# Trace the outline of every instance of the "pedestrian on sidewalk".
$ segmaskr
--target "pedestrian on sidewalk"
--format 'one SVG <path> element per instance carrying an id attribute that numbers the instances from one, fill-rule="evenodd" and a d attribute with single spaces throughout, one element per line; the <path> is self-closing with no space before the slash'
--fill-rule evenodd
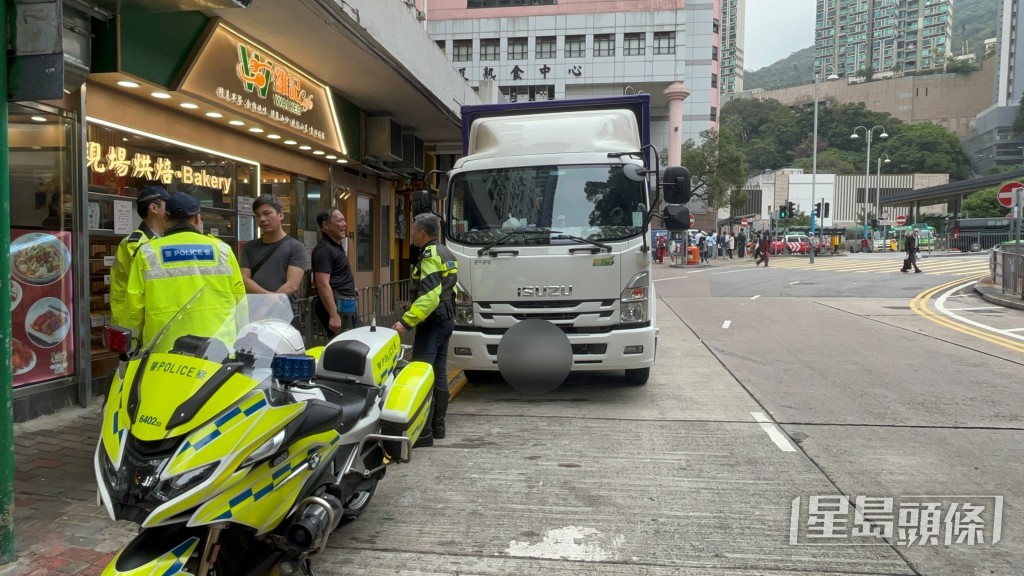
<path id="1" fill-rule="evenodd" d="M 757 261 L 754 262 L 757 267 L 762 261 L 766 267 L 768 267 L 770 258 L 769 253 L 771 238 L 767 232 L 763 232 L 758 246 L 758 250 L 760 255 Z"/>
<path id="2" fill-rule="evenodd" d="M 909 273 L 909 270 L 912 266 L 917 274 L 923 271 L 917 266 L 917 254 L 919 251 L 919 229 L 914 229 L 911 235 L 905 240 L 905 250 L 907 254 L 907 258 L 903 262 L 903 266 L 900 271 L 904 273 Z"/>
<path id="3" fill-rule="evenodd" d="M 335 208 L 321 211 L 315 218 L 323 236 L 312 252 L 312 268 L 315 293 L 318 297 L 314 302 L 314 311 L 324 329 L 332 337 L 346 330 L 360 326 L 357 303 L 358 294 L 347 254 L 342 243 L 347 235 L 347 222 L 340 210 Z"/>
<path id="4" fill-rule="evenodd" d="M 114 264 L 111 268 L 110 301 L 111 323 L 116 326 L 124 326 L 122 314 L 129 275 L 134 257 L 142 244 L 162 236 L 168 224 L 166 213 L 166 201 L 171 197 L 163 187 L 150 186 L 141 190 L 136 200 L 136 209 L 142 221 L 137 229 L 119 243 Z"/>
<path id="5" fill-rule="evenodd" d="M 669 243 L 668 248 L 671 265 L 675 265 L 676 263 L 677 254 L 678 248 L 678 244 L 676 240 L 672 239 Z"/>
<path id="6" fill-rule="evenodd" d="M 727 254 L 729 259 L 733 259 L 733 253 L 735 248 L 736 238 L 734 235 L 730 234 L 727 239 L 727 244 L 726 248 Z"/>

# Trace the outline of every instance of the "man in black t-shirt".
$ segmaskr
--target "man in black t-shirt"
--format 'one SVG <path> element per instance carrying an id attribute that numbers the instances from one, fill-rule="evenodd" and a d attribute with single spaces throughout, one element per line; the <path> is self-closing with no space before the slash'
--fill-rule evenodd
<path id="1" fill-rule="evenodd" d="M 306 249 L 300 241 L 287 235 L 283 228 L 284 214 L 280 203 L 272 194 L 258 197 L 253 205 L 253 211 L 261 232 L 260 238 L 246 243 L 239 257 L 239 263 L 248 294 L 270 294 L 277 293 L 286 295 L 290 300 L 294 316 L 292 324 L 298 328 L 301 324 L 298 315 L 297 298 L 308 268 L 308 261 Z"/>
<path id="2" fill-rule="evenodd" d="M 341 243 L 347 234 L 347 223 L 343 214 L 337 208 L 320 212 L 316 218 L 323 236 L 312 252 L 312 268 L 318 297 L 314 307 L 318 319 L 331 336 L 337 335 L 344 328 L 354 328 L 360 325 L 357 314 L 356 301 L 358 294 L 347 255 Z"/>

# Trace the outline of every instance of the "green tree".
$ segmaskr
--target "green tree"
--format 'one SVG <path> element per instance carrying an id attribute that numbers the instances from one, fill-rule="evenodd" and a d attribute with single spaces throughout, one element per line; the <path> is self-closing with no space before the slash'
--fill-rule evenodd
<path id="1" fill-rule="evenodd" d="M 860 172 L 856 164 L 857 158 L 851 158 L 852 153 L 834 149 L 828 149 L 823 151 L 819 150 L 818 157 L 818 174 L 855 174 Z M 807 173 L 811 173 L 813 169 L 813 157 L 805 157 L 798 160 L 793 164 L 798 167 L 804 169 Z"/>
<path id="2" fill-rule="evenodd" d="M 887 153 L 892 161 L 889 169 L 889 173 L 926 173 L 949 174 L 951 180 L 963 180 L 971 176 L 970 160 L 957 136 L 945 128 L 935 124 L 924 123 L 903 126 L 891 136 L 888 142 L 878 148 L 878 154 Z"/>
<path id="3" fill-rule="evenodd" d="M 1018 112 L 1012 126 L 1013 131 L 1019 134 L 1024 132 L 1024 95 L 1023 93 L 1020 100 L 1018 103 Z"/>
<path id="4" fill-rule="evenodd" d="M 690 171 L 692 188 L 694 196 L 704 199 L 710 208 L 729 208 L 734 198 L 730 196 L 730 189 L 741 188 L 747 179 L 747 164 L 742 150 L 737 146 L 736 137 L 731 130 L 708 129 L 700 133 L 702 143 L 698 145 L 691 139 L 684 143 L 682 151 L 682 164 Z"/>
<path id="5" fill-rule="evenodd" d="M 1004 207 L 998 202 L 997 197 L 998 187 L 992 187 L 973 193 L 962 202 L 960 210 L 962 217 L 982 218 L 991 217 L 1004 217 L 1009 209 Z"/>

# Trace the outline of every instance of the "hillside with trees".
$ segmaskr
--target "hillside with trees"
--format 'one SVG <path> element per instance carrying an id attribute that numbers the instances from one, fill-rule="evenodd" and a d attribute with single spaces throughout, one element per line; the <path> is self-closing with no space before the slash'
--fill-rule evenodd
<path id="1" fill-rule="evenodd" d="M 955 0 L 953 7 L 953 22 L 952 55 L 956 56 L 966 53 L 975 53 L 979 62 L 984 59 L 984 39 L 996 37 L 1000 10 L 999 2 L 995 0 Z M 814 50 L 812 45 L 806 48 L 793 53 L 786 58 L 755 71 L 744 70 L 744 90 L 760 88 L 771 90 L 813 83 Z M 752 27 L 748 23 L 747 30 Z"/>

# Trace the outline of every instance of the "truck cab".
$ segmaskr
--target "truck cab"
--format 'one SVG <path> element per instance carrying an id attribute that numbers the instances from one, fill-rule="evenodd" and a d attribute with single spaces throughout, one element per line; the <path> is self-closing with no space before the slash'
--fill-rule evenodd
<path id="1" fill-rule="evenodd" d="M 450 341 L 449 362 L 472 379 L 488 371 L 502 371 L 499 360 L 506 333 L 520 321 L 535 319 L 557 325 L 571 349 L 571 371 L 623 370 L 629 384 L 645 384 L 655 359 L 657 331 L 651 248 L 647 238 L 652 191 L 648 183 L 645 153 L 649 118 L 647 95 L 600 101 L 563 101 L 539 106 L 495 105 L 464 111 L 465 155 L 453 165 L 446 188 L 446 243 L 459 260 L 455 331 Z"/>

